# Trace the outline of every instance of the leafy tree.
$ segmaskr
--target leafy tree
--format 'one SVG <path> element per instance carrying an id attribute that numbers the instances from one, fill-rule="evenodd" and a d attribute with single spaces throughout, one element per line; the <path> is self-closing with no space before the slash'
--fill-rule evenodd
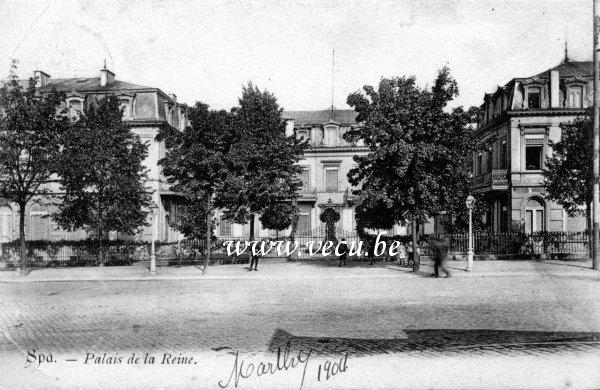
<path id="1" fill-rule="evenodd" d="M 34 79 L 30 79 L 26 87 L 21 86 L 16 75 L 16 62 L 13 62 L 9 78 L 0 89 L 0 178 L 0 196 L 17 204 L 19 208 L 19 234 L 21 267 L 26 266 L 25 217 L 26 206 L 33 197 L 49 193 L 47 183 L 51 179 L 56 167 L 55 163 L 59 150 L 59 139 L 69 126 L 69 121 L 58 114 L 62 96 L 54 91 L 44 95 L 37 93 Z"/>
<path id="2" fill-rule="evenodd" d="M 163 173 L 171 185 L 171 189 L 179 194 L 182 198 L 178 211 L 178 219 L 175 223 L 175 227 L 189 238 L 206 239 L 209 248 L 213 222 L 211 218 L 214 207 L 213 199 L 222 187 L 224 180 L 228 173 L 226 157 L 229 152 L 234 134 L 232 130 L 232 115 L 224 110 L 218 111 L 210 110 L 208 105 L 199 102 L 186 111 L 191 124 L 181 132 L 172 128 L 163 128 L 157 137 L 159 141 L 164 140 L 167 151 L 165 156 L 159 163 L 163 169 Z M 210 250 L 206 250 L 208 265 Z"/>
<path id="3" fill-rule="evenodd" d="M 149 192 L 144 183 L 146 175 L 143 161 L 147 154 L 147 147 L 122 119 L 122 111 L 117 97 L 112 94 L 90 105 L 88 109 L 62 138 L 62 151 L 58 160 L 57 170 L 62 191 L 57 211 L 53 217 L 62 228 L 84 228 L 95 233 L 100 243 L 109 231 L 116 231 L 129 235 L 135 233 L 140 227 L 145 225 L 151 202 Z M 103 261 L 102 247 L 100 247 L 100 256 Z"/>
<path id="4" fill-rule="evenodd" d="M 458 93 L 457 83 L 451 78 L 449 68 L 442 68 L 431 89 L 417 87 L 415 77 L 400 77 L 381 80 L 377 90 L 371 86 L 364 86 L 364 93 L 356 92 L 350 95 L 346 101 L 358 112 L 357 121 L 363 124 L 345 133 L 345 139 L 352 142 L 363 140 L 370 150 L 368 155 L 355 157 L 358 166 L 349 172 L 348 177 L 352 185 L 362 185 L 363 190 L 357 192 L 359 208 L 369 212 L 369 203 L 382 208 L 387 216 L 385 222 L 386 226 L 392 220 L 397 223 L 412 222 L 413 247 L 415 254 L 417 243 L 417 224 L 423 223 L 431 216 L 438 214 L 454 201 L 454 194 L 461 188 L 469 186 L 468 153 L 464 152 L 469 149 L 469 117 L 461 107 L 448 112 L 446 106 Z M 419 261 L 416 255 L 414 271 L 419 270 Z"/>
<path id="5" fill-rule="evenodd" d="M 266 91 L 261 91 L 250 82 L 243 90 L 238 106 L 233 111 L 235 140 L 227 157 L 228 163 L 228 173 L 215 204 L 224 210 L 226 218 L 238 223 L 250 222 L 250 240 L 254 240 L 254 215 L 259 214 L 266 214 L 260 219 L 266 229 L 283 229 L 293 222 L 297 213 L 297 206 L 288 203 L 297 198 L 301 183 L 298 177 L 302 169 L 296 164 L 302 156 L 305 145 L 294 137 L 285 136 L 285 123 L 282 117 L 283 108 L 280 108 L 274 95 Z"/>
<path id="6" fill-rule="evenodd" d="M 586 214 L 588 218 L 588 230 L 590 227 L 591 205 L 593 198 L 593 171 L 591 162 L 593 150 L 589 144 L 592 128 L 589 115 L 575 120 L 572 126 L 564 126 L 560 140 L 552 145 L 553 155 L 546 160 L 546 169 L 544 173 L 546 197 L 562 206 L 570 217 L 584 214 L 582 206 L 586 206 Z"/>

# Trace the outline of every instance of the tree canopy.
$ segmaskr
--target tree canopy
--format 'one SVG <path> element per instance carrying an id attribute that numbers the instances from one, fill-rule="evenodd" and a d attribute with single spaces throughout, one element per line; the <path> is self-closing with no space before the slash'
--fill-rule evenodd
<path id="1" fill-rule="evenodd" d="M 70 126 L 69 120 L 60 114 L 60 106 L 63 96 L 55 91 L 42 95 L 37 92 L 34 79 L 30 79 L 24 88 L 20 83 L 16 74 L 16 65 L 14 62 L 9 78 L 0 88 L 0 158 L 0 196 L 19 205 L 19 236 L 21 243 L 21 264 L 25 265 L 26 258 L 25 245 L 25 207 L 33 197 L 48 194 L 48 184 L 57 168 L 56 161 L 60 146 L 60 139 Z"/>
<path id="2" fill-rule="evenodd" d="M 229 112 L 222 110 L 218 111 L 210 110 L 208 105 L 197 101 L 195 106 L 188 109 L 187 114 L 191 124 L 181 132 L 168 126 L 161 130 L 157 139 L 165 141 L 166 155 L 159 163 L 162 167 L 163 173 L 171 185 L 171 189 L 179 194 L 182 198 L 178 210 L 178 217 L 174 224 L 176 228 L 188 237 L 199 238 L 206 238 L 206 219 L 213 212 L 212 199 L 221 189 L 228 172 L 227 157 L 234 137 L 232 120 L 232 116 Z"/>
<path id="3" fill-rule="evenodd" d="M 264 228 L 280 230 L 293 222 L 298 208 L 290 202 L 297 198 L 301 183 L 299 176 L 302 168 L 296 164 L 302 156 L 305 145 L 293 136 L 285 136 L 285 123 L 282 116 L 283 110 L 278 104 L 274 95 L 266 91 L 261 91 L 251 83 L 243 87 L 242 96 L 239 100 L 239 106 L 232 110 L 235 136 L 228 157 L 228 174 L 225 178 L 221 192 L 216 201 L 217 206 L 223 209 L 225 216 L 234 222 L 243 223 L 250 221 L 252 238 L 254 234 L 254 214 L 263 214 L 261 221 Z"/>
<path id="4" fill-rule="evenodd" d="M 583 213 L 583 206 L 589 205 L 592 201 L 593 180 L 592 159 L 592 149 L 589 143 L 591 136 L 591 122 L 588 116 L 576 119 L 572 125 L 563 127 L 560 141 L 556 142 L 551 145 L 553 153 L 546 161 L 546 168 L 544 172 L 545 182 L 545 189 L 547 198 L 554 201 L 562 206 L 571 217 Z"/>
<path id="5" fill-rule="evenodd" d="M 405 223 L 409 221 L 424 223 L 430 217 L 436 215 L 454 205 L 457 193 L 469 188 L 470 129 L 468 125 L 471 113 L 460 108 L 448 110 L 446 106 L 458 93 L 457 83 L 450 75 L 449 68 L 442 68 L 431 88 L 421 88 L 414 77 L 382 78 L 377 89 L 366 85 L 363 92 L 355 92 L 348 97 L 347 102 L 358 112 L 357 121 L 362 124 L 345 133 L 345 139 L 352 142 L 362 140 L 369 149 L 368 155 L 355 157 L 358 166 L 349 171 L 348 177 L 351 184 L 363 188 L 357 191 L 357 218 L 367 227 L 389 228 L 390 223 Z"/>
<path id="6" fill-rule="evenodd" d="M 148 189 L 145 185 L 146 172 L 142 162 L 147 155 L 147 147 L 122 119 L 123 114 L 118 98 L 113 95 L 108 95 L 89 106 L 61 139 L 62 150 L 58 159 L 57 171 L 63 194 L 57 204 L 58 209 L 53 218 L 65 229 L 84 228 L 92 232 L 99 238 L 103 238 L 110 231 L 116 231 L 129 235 L 134 233 L 145 224 L 151 201 Z"/>

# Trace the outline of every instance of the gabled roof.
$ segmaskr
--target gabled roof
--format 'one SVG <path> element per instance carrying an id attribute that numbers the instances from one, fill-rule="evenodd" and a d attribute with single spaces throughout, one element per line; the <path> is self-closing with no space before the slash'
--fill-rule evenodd
<path id="1" fill-rule="evenodd" d="M 530 77 L 533 78 L 533 77 L 544 78 L 548 78 L 551 70 L 559 70 L 559 77 L 563 78 L 580 76 L 581 77 L 592 77 L 593 73 L 593 61 L 566 61 L 568 62 L 563 62 L 556 66 L 536 75 Z"/>
<path id="2" fill-rule="evenodd" d="M 321 125 L 329 123 L 332 121 L 340 124 L 349 125 L 356 124 L 356 118 L 358 114 L 355 110 L 339 110 L 335 109 L 333 110 L 301 111 L 284 111 L 283 116 L 286 119 L 290 119 L 294 120 L 296 125 L 311 124 L 319 124 Z"/>
<path id="3" fill-rule="evenodd" d="M 50 79 L 49 84 L 39 89 L 43 92 L 49 91 L 54 88 L 58 91 L 63 92 L 77 91 L 81 92 L 104 91 L 108 92 L 112 91 L 141 90 L 155 89 L 157 88 L 142 86 L 118 80 L 114 80 L 114 82 L 105 86 L 100 86 L 100 77 L 92 77 L 90 78 L 68 78 Z"/>

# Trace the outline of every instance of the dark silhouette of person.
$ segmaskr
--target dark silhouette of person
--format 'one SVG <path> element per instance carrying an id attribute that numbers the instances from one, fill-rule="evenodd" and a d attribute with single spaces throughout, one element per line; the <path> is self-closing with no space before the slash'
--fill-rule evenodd
<path id="1" fill-rule="evenodd" d="M 251 271 L 254 264 L 254 271 L 258 271 L 257 268 L 258 263 L 260 256 L 261 258 L 261 254 L 259 251 L 256 255 L 251 249 L 250 266 L 249 271 Z M 262 240 L 258 243 L 257 247 L 261 248 L 260 247 L 260 244 L 264 241 Z"/>
<path id="2" fill-rule="evenodd" d="M 375 239 L 371 239 L 368 243 L 367 256 L 370 261 L 370 265 L 373 265 L 374 263 L 375 242 Z"/>
<path id="3" fill-rule="evenodd" d="M 445 273 L 446 277 L 450 277 L 451 275 L 445 265 L 446 255 L 447 257 L 448 247 L 444 241 L 437 241 L 433 243 L 433 246 L 434 274 L 432 275 L 437 278 L 439 278 L 440 270 Z"/>
<path id="4" fill-rule="evenodd" d="M 342 238 L 340 243 L 338 247 L 338 253 L 340 253 L 339 260 L 340 261 L 339 266 L 346 265 L 346 260 L 347 256 L 348 248 L 347 244 L 344 238 Z"/>

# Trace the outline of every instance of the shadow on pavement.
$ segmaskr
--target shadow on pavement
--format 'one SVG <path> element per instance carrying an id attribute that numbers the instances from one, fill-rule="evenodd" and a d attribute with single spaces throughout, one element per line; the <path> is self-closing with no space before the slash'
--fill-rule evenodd
<path id="1" fill-rule="evenodd" d="M 387 268 L 390 266 L 400 267 L 396 261 L 388 261 L 376 260 L 372 265 L 369 260 L 359 260 L 351 259 L 346 261 L 346 264 L 341 267 L 339 267 L 339 260 L 336 258 L 330 257 L 332 258 L 322 258 L 300 259 L 295 259 L 292 263 L 300 265 L 307 265 L 321 267 L 334 268 Z M 406 268 L 406 270 L 411 270 L 411 268 Z"/>
<path id="2" fill-rule="evenodd" d="M 542 350 L 549 353 L 556 353 L 574 348 L 583 346 L 589 348 L 600 349 L 600 333 L 592 332 L 557 332 L 535 331 L 480 329 L 414 329 L 403 330 L 398 338 L 388 339 L 363 339 L 336 337 L 311 337 L 294 335 L 278 328 L 271 339 L 269 345 L 269 352 L 277 352 L 278 348 L 284 349 L 289 342 L 291 350 L 312 350 L 315 354 L 328 356 L 348 354 L 352 356 L 372 355 L 399 352 L 412 352 L 444 354 L 503 353 L 507 351 L 523 351 Z"/>

